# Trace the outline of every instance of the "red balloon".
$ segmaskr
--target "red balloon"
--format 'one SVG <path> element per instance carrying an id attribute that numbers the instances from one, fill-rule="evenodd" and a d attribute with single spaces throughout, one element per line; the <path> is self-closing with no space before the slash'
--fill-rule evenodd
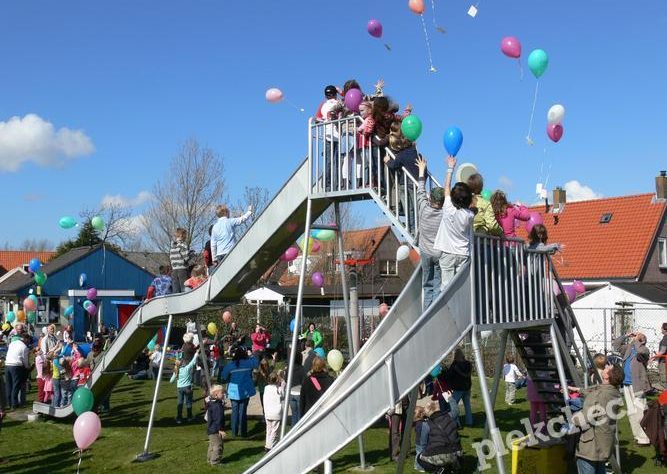
<path id="1" fill-rule="evenodd" d="M 419 15 L 423 14 L 424 10 L 425 10 L 424 1 L 422 0 L 409 0 L 408 5 L 409 9 L 414 13 Z"/>
<path id="2" fill-rule="evenodd" d="M 367 30 L 370 35 L 376 38 L 380 38 L 382 36 L 383 30 L 382 24 L 377 20 L 376 19 L 372 19 L 368 22 L 367 26 Z"/>
<path id="3" fill-rule="evenodd" d="M 560 124 L 549 124 L 547 127 L 547 134 L 552 141 L 557 143 L 562 137 L 564 132 L 563 126 Z"/>
<path id="4" fill-rule="evenodd" d="M 225 310 L 222 315 L 222 318 L 225 324 L 230 324 L 232 321 L 232 315 L 231 311 L 227 310 Z"/>
<path id="5" fill-rule="evenodd" d="M 501 41 L 501 51 L 507 56 L 513 58 L 519 58 L 521 55 L 521 44 L 519 40 L 515 37 L 509 36 L 511 37 L 504 37 Z"/>

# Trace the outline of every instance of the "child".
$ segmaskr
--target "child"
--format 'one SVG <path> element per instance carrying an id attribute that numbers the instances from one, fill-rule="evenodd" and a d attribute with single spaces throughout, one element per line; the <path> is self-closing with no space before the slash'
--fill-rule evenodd
<path id="1" fill-rule="evenodd" d="M 190 361 L 183 366 L 180 361 L 175 361 L 175 369 L 169 383 L 177 382 L 177 391 L 178 395 L 177 406 L 177 414 L 176 423 L 180 425 L 183 421 L 182 416 L 183 403 L 186 405 L 187 413 L 187 422 L 193 421 L 192 409 L 193 393 L 193 372 L 197 361 L 197 357 L 199 350 L 196 350 L 194 355 Z"/>
<path id="2" fill-rule="evenodd" d="M 515 220 L 524 221 L 528 221 L 530 218 L 530 214 L 527 208 L 521 205 L 514 205 L 508 202 L 507 198 L 504 192 L 498 190 L 493 193 L 490 200 L 496 219 L 501 228 L 505 237 L 512 238 L 516 238 L 516 231 Z"/>
<path id="3" fill-rule="evenodd" d="M 60 406 L 65 407 L 71 403 L 71 398 L 72 394 L 71 385 L 72 374 L 70 362 L 67 357 L 61 357 L 59 361 L 60 361 L 60 366 L 59 370 L 60 376 Z"/>
<path id="4" fill-rule="evenodd" d="M 44 393 L 43 398 L 43 403 L 50 403 L 53 397 L 53 390 L 52 367 L 52 363 L 45 356 L 44 360 L 43 371 L 42 373 L 44 382 L 43 389 Z"/>
<path id="5" fill-rule="evenodd" d="M 219 465 L 221 460 L 223 449 L 223 441 L 226 435 L 224 428 L 224 393 L 222 385 L 214 385 L 211 387 L 210 398 L 208 404 L 206 413 L 207 425 L 207 431 L 209 442 L 207 460 L 210 465 Z"/>
<path id="6" fill-rule="evenodd" d="M 468 178 L 467 183 L 474 196 L 472 206 L 476 211 L 473 223 L 474 232 L 487 235 L 497 236 L 499 237 L 503 235 L 502 230 L 496 219 L 491 203 L 482 196 L 484 181 L 482 175 L 478 173 L 474 173 Z"/>
<path id="7" fill-rule="evenodd" d="M 414 419 L 415 429 L 415 444 L 416 454 L 414 464 L 414 470 L 420 472 L 425 472 L 424 468 L 418 463 L 418 458 L 425 448 L 425 442 L 428 438 L 428 425 L 426 421 L 425 411 L 424 407 L 418 406 L 415 409 Z"/>
<path id="8" fill-rule="evenodd" d="M 515 359 L 511 356 L 506 356 L 506 363 L 503 368 L 503 376 L 506 386 L 505 402 L 510 406 L 515 403 L 515 399 L 517 384 L 524 376 L 515 364 Z"/>
<path id="9" fill-rule="evenodd" d="M 184 286 L 192 290 L 193 290 L 202 285 L 207 279 L 206 274 L 206 269 L 204 265 L 199 264 L 194 266 L 190 278 L 184 282 Z"/>
<path id="10" fill-rule="evenodd" d="M 445 197 L 442 219 L 434 243 L 434 249 L 442 251 L 439 263 L 441 268 L 441 290 L 445 288 L 449 282 L 453 279 L 459 268 L 469 260 L 472 235 L 472 227 L 474 215 L 469 209 L 472 202 L 472 194 L 467 184 L 463 183 L 457 183 L 450 189 L 452 175 L 457 162 L 454 157 L 450 156 L 446 159 L 448 167 L 444 185 Z"/>
<path id="11" fill-rule="evenodd" d="M 597 385 L 602 383 L 602 379 L 603 373 L 607 365 L 607 359 L 605 355 L 601 353 L 597 353 L 593 358 L 594 369 L 590 375 L 591 385 Z M 595 372 L 597 372 L 598 377 L 597 378 Z"/>
<path id="12" fill-rule="evenodd" d="M 337 190 L 339 186 L 338 184 L 339 166 L 339 134 L 338 127 L 334 125 L 326 125 L 324 128 L 324 149 L 323 149 L 325 184 L 327 190 Z M 340 117 L 339 113 L 333 110 L 340 110 L 340 103 L 336 87 L 332 85 L 327 85 L 324 90 L 325 100 L 319 108 L 316 117 L 316 121 L 325 121 L 334 120 Z"/>
<path id="13" fill-rule="evenodd" d="M 267 452 L 273 448 L 278 439 L 280 428 L 282 408 L 281 400 L 284 394 L 283 381 L 279 375 L 275 372 L 270 374 L 269 379 L 269 384 L 264 388 L 263 400 L 266 428 L 266 434 L 265 449 Z"/>
<path id="14" fill-rule="evenodd" d="M 155 380 L 157 380 L 158 376 L 160 363 L 162 358 L 161 346 L 156 343 L 152 352 L 149 357 L 150 365 L 150 370 L 149 375 Z"/>
<path id="15" fill-rule="evenodd" d="M 529 234 L 529 249 L 545 251 L 551 253 L 561 250 L 563 246 L 557 243 L 551 244 L 547 244 L 548 238 L 547 228 L 542 224 L 535 224 L 532 228 Z"/>
<path id="16" fill-rule="evenodd" d="M 174 235 L 174 239 L 171 244 L 170 253 L 170 260 L 172 271 L 172 287 L 173 293 L 180 293 L 185 291 L 184 283 L 188 276 L 188 268 L 189 262 L 192 256 L 192 252 L 186 243 L 187 235 L 187 231 L 182 228 L 176 228 Z"/>
<path id="17" fill-rule="evenodd" d="M 61 405 L 61 394 L 60 375 L 62 368 L 60 364 L 59 358 L 54 358 L 52 364 L 52 393 L 53 391 L 52 406 L 55 408 L 59 408 Z"/>
<path id="18" fill-rule="evenodd" d="M 44 387 L 45 383 L 44 376 L 44 368 L 46 364 L 46 359 L 43 354 L 38 345 L 34 352 L 36 353 L 35 360 L 36 375 L 37 387 L 37 401 L 43 403 L 45 402 L 45 396 Z"/>
<path id="19" fill-rule="evenodd" d="M 540 420 L 546 425 L 548 418 L 546 409 L 546 405 L 543 400 L 542 397 L 538 391 L 537 387 L 529 376 L 527 379 L 527 398 L 530 404 L 530 413 L 529 417 L 531 425 L 535 426 Z"/>
<path id="20" fill-rule="evenodd" d="M 357 187 L 365 186 L 369 186 L 369 174 L 371 155 L 370 149 L 371 137 L 375 127 L 375 121 L 372 115 L 373 111 L 373 106 L 371 101 L 363 101 L 359 107 L 359 112 L 363 120 L 357 129 L 357 161 L 356 165 Z M 362 166 L 363 168 L 363 182 L 362 179 Z"/>

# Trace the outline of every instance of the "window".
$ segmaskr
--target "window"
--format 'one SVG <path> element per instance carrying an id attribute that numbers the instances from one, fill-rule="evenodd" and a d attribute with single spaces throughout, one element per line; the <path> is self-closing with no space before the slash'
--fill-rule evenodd
<path id="1" fill-rule="evenodd" d="M 659 263 L 659 268 L 667 268 L 667 239 L 663 238 L 659 238 L 658 241 Z"/>
<path id="2" fill-rule="evenodd" d="M 599 223 L 604 224 L 606 224 L 610 222 L 612 218 L 612 213 L 606 213 L 601 216 Z"/>
<path id="3" fill-rule="evenodd" d="M 397 264 L 396 260 L 380 260 L 380 276 L 398 276 Z"/>

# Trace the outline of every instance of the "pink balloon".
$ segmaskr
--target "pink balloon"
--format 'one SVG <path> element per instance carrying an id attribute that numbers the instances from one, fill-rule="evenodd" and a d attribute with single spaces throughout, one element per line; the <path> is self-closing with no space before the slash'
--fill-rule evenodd
<path id="1" fill-rule="evenodd" d="M 266 92 L 265 96 L 267 101 L 271 103 L 278 103 L 282 101 L 283 99 L 283 93 L 280 89 L 276 88 L 271 88 L 266 91 Z"/>
<path id="2" fill-rule="evenodd" d="M 37 306 L 36 305 L 35 301 L 29 298 L 25 298 L 23 302 L 23 307 L 26 312 L 28 312 L 35 311 Z"/>
<path id="3" fill-rule="evenodd" d="M 423 0 L 409 0 L 408 2 L 408 6 L 410 10 L 414 13 L 419 15 L 423 14 L 423 13 L 425 9 L 424 2 Z"/>
<path id="4" fill-rule="evenodd" d="M 370 35 L 376 38 L 380 38 L 382 36 L 383 30 L 382 24 L 377 20 L 376 19 L 372 19 L 368 22 L 367 26 L 367 30 Z"/>
<path id="5" fill-rule="evenodd" d="M 510 36 L 504 37 L 501 41 L 501 50 L 505 55 L 509 57 L 518 59 L 521 55 L 521 42 L 515 37 Z"/>
<path id="6" fill-rule="evenodd" d="M 97 310 L 97 306 L 93 303 L 91 303 L 86 309 L 87 312 L 92 316 L 96 314 Z"/>
<path id="7" fill-rule="evenodd" d="M 577 293 L 573 286 L 571 285 L 564 285 L 564 290 L 565 294 L 567 297 L 570 304 L 571 304 L 575 301 L 577 297 Z"/>
<path id="8" fill-rule="evenodd" d="M 314 272 L 311 277 L 312 282 L 314 286 L 321 288 L 324 286 L 324 278 L 321 272 Z"/>
<path id="9" fill-rule="evenodd" d="M 296 231 L 298 227 L 297 223 L 291 222 L 286 225 L 287 230 L 291 233 Z"/>
<path id="10" fill-rule="evenodd" d="M 389 311 L 389 306 L 385 303 L 381 303 L 379 306 L 379 313 L 380 317 L 383 317 L 387 315 Z"/>
<path id="11" fill-rule="evenodd" d="M 547 127 L 547 134 L 552 141 L 557 143 L 562 137 L 564 132 L 563 126 L 560 124 L 549 124 Z"/>
<path id="12" fill-rule="evenodd" d="M 89 300 L 93 300 L 97 298 L 97 292 L 96 288 L 91 288 L 87 290 L 87 299 Z"/>
<path id="13" fill-rule="evenodd" d="M 582 281 L 578 280 L 574 280 L 572 284 L 572 286 L 577 294 L 582 294 L 586 292 L 585 287 Z"/>
<path id="14" fill-rule="evenodd" d="M 359 106 L 363 100 L 363 96 L 360 90 L 355 88 L 356 89 L 351 89 L 346 92 L 344 99 L 344 103 L 346 108 L 351 111 L 355 112 L 359 112 Z"/>
<path id="15" fill-rule="evenodd" d="M 297 258 L 299 250 L 295 247 L 290 247 L 281 255 L 280 259 L 283 261 L 288 262 L 292 261 Z"/>
<path id="16" fill-rule="evenodd" d="M 310 252 L 314 253 L 316 253 L 321 249 L 321 245 L 316 239 L 313 244 L 312 251 Z"/>
<path id="17" fill-rule="evenodd" d="M 544 222 L 542 217 L 540 213 L 535 212 L 531 212 L 530 217 L 528 221 L 526 221 L 525 226 L 526 231 L 530 233 L 534 225 L 541 224 L 545 223 Z"/>
<path id="18" fill-rule="evenodd" d="M 80 414 L 75 421 L 73 428 L 73 434 L 77 447 L 81 450 L 85 450 L 93 444 L 99 436 L 101 429 L 101 422 L 97 414 L 91 411 Z"/>

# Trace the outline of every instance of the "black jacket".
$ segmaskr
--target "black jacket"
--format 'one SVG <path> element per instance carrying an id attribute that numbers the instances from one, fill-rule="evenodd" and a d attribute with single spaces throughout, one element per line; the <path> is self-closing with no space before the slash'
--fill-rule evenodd
<path id="1" fill-rule="evenodd" d="M 327 372 L 319 372 L 311 375 L 318 381 L 321 390 L 317 390 L 311 379 L 310 375 L 305 377 L 301 387 L 300 398 L 300 410 L 302 416 L 314 405 L 321 396 L 332 384 L 334 380 Z"/>
<path id="2" fill-rule="evenodd" d="M 416 147 L 414 146 L 395 152 L 395 159 L 388 161 L 387 166 L 393 170 L 397 170 L 403 167 L 407 170 L 414 179 L 417 180 L 419 175 L 419 171 L 416 162 L 418 155 Z"/>
<path id="3" fill-rule="evenodd" d="M 302 384 L 305 377 L 307 373 L 302 365 L 295 364 L 293 368 L 292 381 L 292 387 L 299 386 Z M 285 376 L 287 380 L 288 371 L 286 371 Z"/>
<path id="4" fill-rule="evenodd" d="M 456 422 L 448 414 L 444 414 L 440 412 L 436 412 L 427 421 L 429 428 L 429 434 L 426 448 L 422 454 L 424 456 L 432 456 L 440 454 L 453 453 L 462 450 Z"/>
<path id="5" fill-rule="evenodd" d="M 472 367 L 471 362 L 467 361 L 454 361 L 447 371 L 445 377 L 451 390 L 469 391 L 471 388 L 471 379 Z"/>
<path id="6" fill-rule="evenodd" d="M 211 399 L 208 405 L 207 412 L 208 418 L 207 431 L 207 435 L 216 434 L 220 431 L 224 430 L 225 423 L 224 418 L 224 404 L 223 400 L 217 399 Z"/>

